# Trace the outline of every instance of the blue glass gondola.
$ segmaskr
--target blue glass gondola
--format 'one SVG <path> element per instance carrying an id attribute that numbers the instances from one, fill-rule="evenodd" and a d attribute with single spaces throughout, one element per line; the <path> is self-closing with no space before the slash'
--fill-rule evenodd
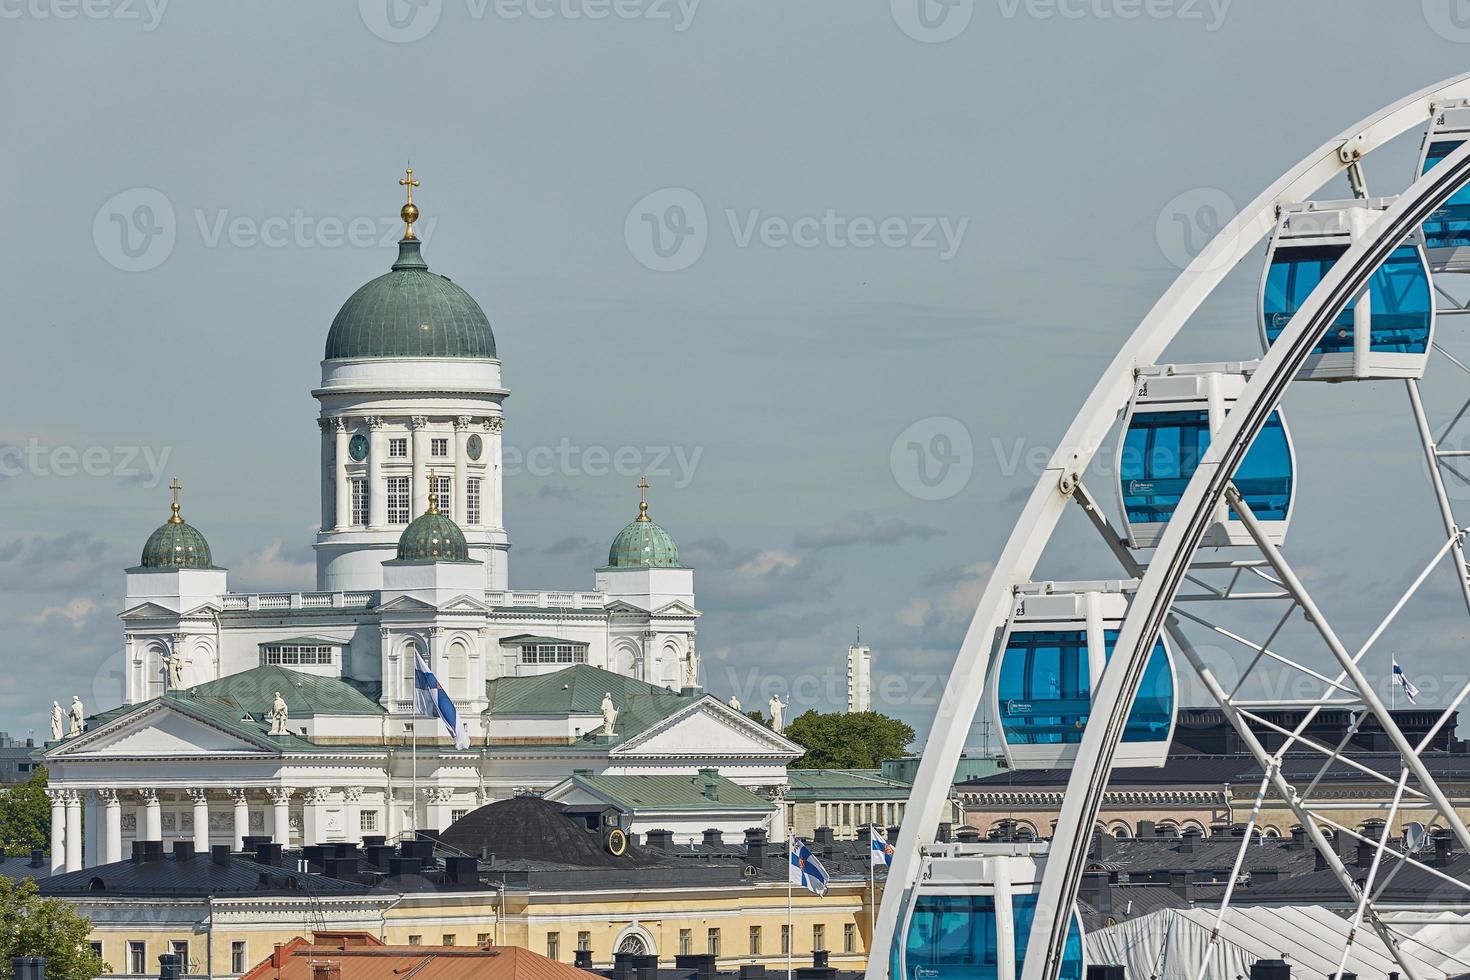
<path id="1" fill-rule="evenodd" d="M 1136 582 L 1043 583 L 1021 585 L 1001 641 L 992 692 L 992 708 L 999 725 L 1004 751 L 1011 769 L 1056 768 L 1072 764 L 1092 708 L 1092 694 L 1110 657 L 1129 602 L 1125 590 L 1136 588 Z M 1137 767 L 1164 765 L 1176 715 L 1176 680 L 1172 654 L 1161 637 L 1150 659 L 1115 754 L 1115 765 Z"/>
<path id="2" fill-rule="evenodd" d="M 1429 264 L 1434 271 L 1470 272 L 1470 185 L 1460 189 L 1422 225 Z M 1462 100 L 1450 104 L 1432 106 L 1431 122 L 1421 147 L 1416 176 L 1427 172 L 1470 138 L 1470 102 Z"/>
<path id="3" fill-rule="evenodd" d="M 1341 312 L 1305 362 L 1300 379 L 1336 381 L 1369 378 L 1418 378 L 1424 375 L 1435 321 L 1429 264 L 1425 254 L 1422 233 L 1417 232 L 1393 251 L 1371 278 L 1366 291 Z M 1372 226 L 1393 199 L 1370 199 L 1338 202 L 1313 202 L 1283 207 L 1271 244 L 1260 286 L 1258 321 L 1263 342 L 1270 346 L 1341 255 Z"/>
<path id="4" fill-rule="evenodd" d="M 983 843 L 926 844 L 922 852 L 919 878 L 914 895 L 902 913 L 890 959 L 890 980 L 1019 980 L 1026 955 L 1048 845 L 1044 843 Z M 1074 909 L 1059 975 L 1060 980 L 1082 980 L 1085 968 L 1081 926 Z"/>
<path id="5" fill-rule="evenodd" d="M 1156 547 L 1213 435 L 1221 429 L 1227 411 L 1245 387 L 1252 364 L 1168 365 L 1149 368 L 1140 373 L 1117 452 L 1119 502 L 1130 547 L 1138 548 Z M 1237 469 L 1234 481 L 1273 544 L 1285 539 L 1294 501 L 1295 452 L 1283 417 L 1279 409 L 1273 412 Z M 1206 548 L 1253 543 L 1239 519 L 1221 503 L 1217 520 L 1201 542 Z"/>

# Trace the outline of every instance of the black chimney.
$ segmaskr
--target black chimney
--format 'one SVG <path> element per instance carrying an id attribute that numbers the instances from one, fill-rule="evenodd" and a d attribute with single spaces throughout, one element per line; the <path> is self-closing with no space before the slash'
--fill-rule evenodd
<path id="1" fill-rule="evenodd" d="M 768 858 L 768 844 L 766 832 L 761 828 L 752 828 L 745 831 L 744 840 L 747 864 L 759 869 L 764 869 Z"/>
<path id="2" fill-rule="evenodd" d="M 832 827 L 817 827 L 814 831 L 813 840 L 814 850 L 821 856 L 830 856 L 833 850 L 835 835 Z"/>
<path id="3" fill-rule="evenodd" d="M 1151 820 L 1138 820 L 1136 826 L 1136 837 L 1141 839 L 1155 837 L 1155 823 Z"/>
<path id="4" fill-rule="evenodd" d="M 712 954 L 684 954 L 676 956 L 675 963 L 676 968 L 682 970 L 687 969 L 693 971 L 692 976 L 698 980 L 711 980 L 716 974 L 716 956 Z"/>
<path id="5" fill-rule="evenodd" d="M 232 858 L 231 845 L 227 844 L 220 844 L 211 846 L 211 860 L 213 864 L 227 867 L 231 865 Z"/>
<path id="6" fill-rule="evenodd" d="M 633 962 L 634 954 L 625 952 L 617 952 L 614 956 L 614 962 L 612 974 L 614 980 L 631 980 L 633 973 Z"/>
<path id="7" fill-rule="evenodd" d="M 1109 876 L 1107 872 L 1085 872 L 1082 877 L 1078 896 L 1080 900 L 1090 906 L 1099 914 L 1105 916 L 1111 915 L 1112 908 Z"/>
<path id="8" fill-rule="evenodd" d="M 159 980 L 179 980 L 183 975 L 183 957 L 176 953 L 167 953 L 159 955 Z"/>
<path id="9" fill-rule="evenodd" d="M 195 856 L 195 847 L 192 840 L 176 840 L 173 844 L 172 852 L 176 861 L 181 862 L 191 861 Z"/>
<path id="10" fill-rule="evenodd" d="M 947 843 L 951 841 L 952 837 L 952 825 L 948 822 L 941 822 L 937 827 L 936 841 L 940 843 Z"/>
<path id="11" fill-rule="evenodd" d="M 654 829 L 647 832 L 647 843 L 649 847 L 668 851 L 674 850 L 673 831 L 665 829 Z"/>
<path id="12" fill-rule="evenodd" d="M 14 957 L 13 962 L 13 972 L 14 980 L 45 980 L 48 960 L 44 957 Z"/>
<path id="13" fill-rule="evenodd" d="M 1306 845 L 1307 832 L 1303 826 L 1299 824 L 1293 826 L 1290 833 L 1290 847 L 1294 850 L 1301 850 L 1305 849 Z"/>
<path id="14" fill-rule="evenodd" d="M 1118 965 L 1089 965 L 1086 972 L 1086 980 L 1125 980 L 1124 966 Z"/>
<path id="15" fill-rule="evenodd" d="M 1169 888 L 1186 901 L 1192 903 L 1195 899 L 1195 884 L 1192 870 L 1184 869 L 1169 869 Z"/>
<path id="16" fill-rule="evenodd" d="M 702 839 L 704 846 L 711 847 L 718 847 L 724 844 L 722 830 L 711 828 L 703 831 Z"/>
<path id="17" fill-rule="evenodd" d="M 635 980 L 657 980 L 658 970 L 658 956 L 654 954 L 633 956 L 633 966 Z"/>
<path id="18" fill-rule="evenodd" d="M 1096 829 L 1092 836 L 1090 852 L 1093 860 L 1105 861 L 1113 857 L 1116 852 L 1116 839 L 1104 830 Z"/>
<path id="19" fill-rule="evenodd" d="M 1453 853 L 1453 839 L 1448 831 L 1436 831 L 1432 839 L 1434 852 L 1432 864 L 1437 867 L 1447 866 L 1451 861 Z"/>
<path id="20" fill-rule="evenodd" d="M 591 971 L 593 967 L 592 951 L 589 949 L 578 949 L 574 951 L 574 967 L 586 971 Z"/>
<path id="21" fill-rule="evenodd" d="M 1273 959 L 1271 960 L 1260 960 L 1252 965 L 1250 973 L 1250 980 L 1291 980 L 1291 972 L 1290 967 L 1284 960 Z"/>

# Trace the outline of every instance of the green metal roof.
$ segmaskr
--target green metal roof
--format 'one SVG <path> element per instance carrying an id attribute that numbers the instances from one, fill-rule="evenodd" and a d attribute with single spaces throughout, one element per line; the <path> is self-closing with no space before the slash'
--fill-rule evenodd
<path id="1" fill-rule="evenodd" d="M 661 526 L 645 517 L 641 517 L 625 527 L 615 538 L 610 548 L 607 568 L 658 567 L 674 568 L 681 567 L 677 548 L 671 536 Z"/>
<path id="2" fill-rule="evenodd" d="M 604 693 L 610 693 L 619 713 L 615 726 L 614 742 L 639 733 L 692 704 L 702 695 L 688 696 L 588 665 L 575 665 L 551 673 L 526 677 L 503 677 L 487 682 L 487 694 L 490 704 L 487 714 L 491 716 L 535 716 L 600 715 Z"/>
<path id="3" fill-rule="evenodd" d="M 399 242 L 399 255 L 389 272 L 363 285 L 342 305 L 331 326 L 325 347 L 325 359 L 372 357 L 425 357 L 496 358 L 495 338 L 482 308 L 467 292 L 444 276 L 429 272 L 418 240 L 404 240 Z"/>
<path id="4" fill-rule="evenodd" d="M 786 799 L 793 801 L 821 799 L 825 800 L 838 799 L 908 799 L 912 788 L 910 784 L 882 777 L 880 770 L 789 769 Z"/>
<path id="5" fill-rule="evenodd" d="M 261 719 L 270 709 L 278 690 L 287 706 L 291 720 L 319 715 L 382 715 L 382 707 L 342 680 L 304 673 L 273 665 L 263 665 L 202 684 L 180 693 L 201 701 L 215 700 Z"/>
<path id="6" fill-rule="evenodd" d="M 571 777 L 573 783 L 627 810 L 743 810 L 769 812 L 775 807 L 770 801 L 720 775 L 595 775 L 577 774 Z M 713 786 L 715 798 L 706 795 L 706 786 Z"/>
<path id="7" fill-rule="evenodd" d="M 142 553 L 140 565 L 145 568 L 172 568 L 211 569 L 215 568 L 209 546 L 205 538 L 197 529 L 181 520 L 170 520 L 159 527 L 148 538 Z"/>
<path id="8" fill-rule="evenodd" d="M 442 561 L 465 562 L 470 561 L 468 546 L 462 531 L 455 522 L 441 512 L 431 502 L 430 509 L 410 523 L 401 534 L 398 544 L 396 561 Z"/>
<path id="9" fill-rule="evenodd" d="M 502 644 L 520 645 L 530 643 L 541 644 L 569 644 L 575 646 L 590 646 L 587 641 L 530 634 L 520 634 L 512 636 L 503 637 L 498 641 Z"/>

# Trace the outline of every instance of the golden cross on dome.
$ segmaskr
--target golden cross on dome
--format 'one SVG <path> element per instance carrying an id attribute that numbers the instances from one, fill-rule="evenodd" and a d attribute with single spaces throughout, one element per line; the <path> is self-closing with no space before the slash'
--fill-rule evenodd
<path id="1" fill-rule="evenodd" d="M 183 488 L 175 476 L 169 488 L 173 494 L 173 499 L 171 507 L 171 516 L 169 520 L 170 523 L 183 523 L 180 513 L 179 493 Z"/>
<path id="2" fill-rule="evenodd" d="M 647 481 L 645 475 L 640 480 L 638 487 L 640 490 L 640 506 L 639 515 L 636 521 L 645 522 L 649 522 L 648 512 L 647 490 L 651 487 Z"/>
<path id="3" fill-rule="evenodd" d="M 407 226 L 404 236 L 405 240 L 415 240 L 413 226 L 419 215 L 419 210 L 413 201 L 413 188 L 420 186 L 420 181 L 413 178 L 413 171 L 410 165 L 405 171 L 405 177 L 399 179 L 398 183 L 406 189 L 407 201 L 401 211 L 401 217 Z"/>
<path id="4" fill-rule="evenodd" d="M 438 506 L 437 482 L 435 470 L 431 468 L 428 472 L 427 478 L 429 483 L 428 502 L 428 508 L 427 513 L 436 514 L 440 512 Z"/>

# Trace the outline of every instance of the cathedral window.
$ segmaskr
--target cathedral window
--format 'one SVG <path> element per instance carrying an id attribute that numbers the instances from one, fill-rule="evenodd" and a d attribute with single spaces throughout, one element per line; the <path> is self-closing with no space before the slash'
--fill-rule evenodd
<path id="1" fill-rule="evenodd" d="M 410 477 L 391 477 L 386 480 L 387 514 L 387 520 L 389 524 L 398 525 L 406 525 L 410 519 Z"/>
<path id="2" fill-rule="evenodd" d="M 451 477 L 436 477 L 431 480 L 433 491 L 437 496 L 437 504 L 441 513 L 445 516 L 453 520 L 451 489 Z"/>
<path id="3" fill-rule="evenodd" d="M 334 661 L 334 647 L 324 645 L 274 644 L 262 647 L 261 661 L 263 665 L 295 666 L 300 665 L 331 665 Z"/>
<path id="4" fill-rule="evenodd" d="M 351 479 L 351 497 L 352 523 L 357 526 L 365 526 L 369 523 L 368 514 L 368 485 L 366 479 Z"/>
<path id="5" fill-rule="evenodd" d="M 478 478 L 468 478 L 466 484 L 465 524 L 471 526 L 477 526 L 481 524 L 482 479 Z"/>
<path id="6" fill-rule="evenodd" d="M 377 832 L 378 828 L 378 810 L 362 810 L 359 817 L 360 831 L 369 834 L 373 834 Z"/>
<path id="7" fill-rule="evenodd" d="M 585 645 L 536 643 L 523 645 L 521 649 L 521 663 L 526 664 L 585 664 L 587 660 L 587 649 Z"/>
<path id="8" fill-rule="evenodd" d="M 405 459 L 408 458 L 408 441 L 406 437 L 403 438 L 393 438 L 389 440 L 389 458 Z"/>
<path id="9" fill-rule="evenodd" d="M 430 440 L 431 450 L 431 456 L 438 458 L 446 458 L 448 455 L 448 438 L 433 438 Z"/>
<path id="10" fill-rule="evenodd" d="M 455 823 L 465 818 L 468 814 L 468 809 L 451 809 L 451 823 Z"/>

